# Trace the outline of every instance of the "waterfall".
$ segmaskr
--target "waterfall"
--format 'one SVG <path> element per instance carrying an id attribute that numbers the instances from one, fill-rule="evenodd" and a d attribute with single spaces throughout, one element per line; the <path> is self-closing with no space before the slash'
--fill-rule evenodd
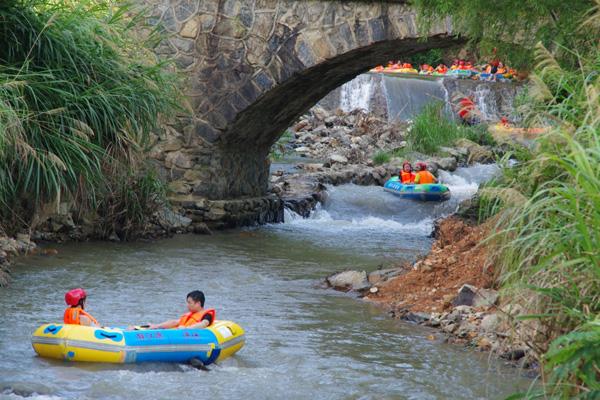
<path id="1" fill-rule="evenodd" d="M 388 110 L 388 117 L 390 121 L 395 120 L 412 120 L 429 103 L 433 101 L 441 101 L 448 104 L 448 92 L 440 80 L 429 80 L 414 78 L 407 78 L 384 76 L 384 92 L 386 97 Z"/>
<path id="2" fill-rule="evenodd" d="M 490 86 L 485 84 L 477 86 L 475 90 L 473 95 L 475 104 L 476 104 L 477 108 L 481 114 L 481 121 L 494 121 L 499 120 L 500 116 L 499 115 L 498 105 L 496 100 L 495 95 L 490 88 Z"/>
<path id="3" fill-rule="evenodd" d="M 357 77 L 341 86 L 340 99 L 340 107 L 343 111 L 348 112 L 358 109 L 362 109 L 366 111 L 370 110 L 371 97 L 373 86 L 373 81 L 371 76 L 367 74 L 363 74 L 357 76 Z"/>

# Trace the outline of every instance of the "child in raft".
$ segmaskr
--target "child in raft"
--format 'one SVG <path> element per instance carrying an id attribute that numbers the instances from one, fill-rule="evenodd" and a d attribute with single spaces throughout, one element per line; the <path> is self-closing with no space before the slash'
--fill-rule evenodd
<path id="1" fill-rule="evenodd" d="M 437 183 L 437 178 L 427 170 L 427 165 L 422 162 L 416 163 L 417 171 L 418 171 L 415 176 L 414 183 L 417 184 L 430 184 Z"/>
<path id="2" fill-rule="evenodd" d="M 87 295 L 84 289 L 80 288 L 76 288 L 67 292 L 65 295 L 65 300 L 68 306 L 64 313 L 63 320 L 65 324 L 71 324 L 89 326 L 100 326 L 97 321 L 97 320 L 84 310 Z"/>
<path id="3" fill-rule="evenodd" d="M 216 313 L 214 309 L 204 309 L 205 297 L 204 292 L 196 290 L 189 293 L 186 297 L 187 305 L 189 312 L 183 315 L 178 319 L 170 320 L 157 324 L 150 324 L 147 329 L 168 329 L 172 328 L 185 329 L 202 329 L 212 325 L 216 319 Z"/>
<path id="4" fill-rule="evenodd" d="M 402 184 L 412 184 L 414 183 L 415 175 L 413 171 L 412 165 L 407 161 L 406 160 L 403 164 L 402 169 L 400 172 L 399 177 Z"/>

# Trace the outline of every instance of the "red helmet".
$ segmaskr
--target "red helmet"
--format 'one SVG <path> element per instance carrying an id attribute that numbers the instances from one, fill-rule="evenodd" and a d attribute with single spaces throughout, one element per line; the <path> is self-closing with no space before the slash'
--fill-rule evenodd
<path id="1" fill-rule="evenodd" d="M 79 304 L 81 300 L 85 299 L 87 296 L 85 291 L 81 288 L 77 288 L 67 292 L 65 295 L 65 299 L 66 303 L 70 306 L 75 306 Z"/>
<path id="2" fill-rule="evenodd" d="M 422 170 L 426 170 L 427 168 L 427 164 L 423 162 L 418 162 L 416 165 L 417 169 Z"/>

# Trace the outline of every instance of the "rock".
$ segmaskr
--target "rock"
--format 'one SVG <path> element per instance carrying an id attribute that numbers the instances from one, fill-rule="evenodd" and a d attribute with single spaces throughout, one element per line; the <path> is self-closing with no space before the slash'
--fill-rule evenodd
<path id="1" fill-rule="evenodd" d="M 428 322 L 431 318 L 430 314 L 422 312 L 410 312 L 406 314 L 401 318 L 404 320 L 421 324 Z"/>
<path id="2" fill-rule="evenodd" d="M 185 228 L 192 223 L 191 219 L 174 212 L 174 211 L 167 207 L 165 207 L 159 211 L 155 214 L 159 224 L 163 227 L 166 228 L 178 229 Z"/>
<path id="3" fill-rule="evenodd" d="M 333 164 L 335 163 L 346 164 L 348 163 L 348 159 L 345 157 L 339 154 L 332 154 L 329 158 L 330 163 Z"/>
<path id="4" fill-rule="evenodd" d="M 514 361 L 518 360 L 522 358 L 526 355 L 526 351 L 522 349 L 515 349 L 505 352 L 499 356 L 508 360 Z"/>
<path id="5" fill-rule="evenodd" d="M 170 168 L 176 167 L 186 169 L 192 168 L 194 166 L 194 162 L 191 156 L 181 151 L 174 151 L 176 152 L 171 152 L 166 155 L 165 160 L 165 167 Z"/>
<path id="6" fill-rule="evenodd" d="M 461 314 L 469 314 L 473 312 L 473 308 L 469 306 L 465 305 L 460 305 L 454 308 L 455 311 Z"/>
<path id="7" fill-rule="evenodd" d="M 440 169 L 448 171 L 454 171 L 456 170 L 458 166 L 456 158 L 452 157 L 442 157 L 444 158 L 439 158 L 435 160 Z"/>
<path id="8" fill-rule="evenodd" d="M 212 232 L 206 224 L 201 222 L 197 222 L 199 223 L 194 223 L 193 228 L 193 233 L 198 234 L 208 235 L 212 235 Z"/>
<path id="9" fill-rule="evenodd" d="M 453 305 L 457 306 L 464 305 L 475 307 L 491 307 L 498 301 L 498 295 L 497 291 L 490 289 L 479 289 L 469 284 L 465 284 L 458 290 L 458 296 L 453 300 Z"/>
<path id="10" fill-rule="evenodd" d="M 470 322 L 466 321 L 465 321 L 460 324 L 460 326 L 455 330 L 455 335 L 462 338 L 467 337 L 472 337 L 476 336 L 471 334 L 474 333 L 477 331 L 477 326 L 476 326 Z"/>
<path id="11" fill-rule="evenodd" d="M 109 235 L 108 239 L 109 241 L 116 242 L 120 242 L 121 240 L 118 235 L 114 232 L 113 232 Z"/>
<path id="12" fill-rule="evenodd" d="M 454 323 L 450 323 L 445 325 L 442 324 L 442 329 L 443 331 L 451 334 L 455 332 L 457 330 L 458 326 L 458 324 Z"/>
<path id="13" fill-rule="evenodd" d="M 470 163 L 481 163 L 490 162 L 494 161 L 494 156 L 492 152 L 484 147 L 476 143 L 465 138 L 461 138 L 454 143 L 458 148 L 462 148 L 466 149 L 468 155 L 467 162 Z"/>
<path id="14" fill-rule="evenodd" d="M 295 152 L 300 153 L 309 153 L 311 151 L 310 148 L 309 148 L 305 146 L 302 146 L 295 149 L 294 150 Z"/>
<path id="15" fill-rule="evenodd" d="M 308 126 L 309 124 L 309 122 L 305 119 L 301 120 L 293 127 L 293 130 L 297 132 L 302 130 Z"/>
<path id="16" fill-rule="evenodd" d="M 345 291 L 350 290 L 363 290 L 370 287 L 369 283 L 367 279 L 367 275 L 365 271 L 357 271 L 350 270 L 337 273 L 326 278 L 326 282 L 333 288 L 337 290 L 341 290 Z"/>
<path id="17" fill-rule="evenodd" d="M 325 126 L 326 126 L 330 128 L 334 126 L 334 125 L 338 120 L 337 116 L 330 116 L 324 119 Z"/>
<path id="18" fill-rule="evenodd" d="M 477 347 L 485 351 L 491 350 L 492 346 L 492 344 L 490 340 L 485 337 L 481 337 L 477 342 Z"/>
<path id="19" fill-rule="evenodd" d="M 388 269 L 376 270 L 368 274 L 368 279 L 369 283 L 373 285 L 378 283 L 383 282 L 393 277 L 400 275 L 404 270 L 400 268 L 391 268 L 393 269 Z"/>
<path id="20" fill-rule="evenodd" d="M 494 313 L 495 314 L 489 314 L 483 317 L 482 321 L 481 319 L 480 327 L 483 331 L 488 332 L 494 332 L 499 324 L 499 319 L 498 315 Z"/>

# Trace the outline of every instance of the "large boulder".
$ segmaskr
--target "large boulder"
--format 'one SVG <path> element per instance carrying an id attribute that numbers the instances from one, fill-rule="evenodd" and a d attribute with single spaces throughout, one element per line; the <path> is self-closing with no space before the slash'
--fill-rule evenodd
<path id="1" fill-rule="evenodd" d="M 458 149 L 466 149 L 468 155 L 467 160 L 468 164 L 475 163 L 485 163 L 494 161 L 494 155 L 492 151 L 466 138 L 462 138 L 454 142 Z"/>
<path id="2" fill-rule="evenodd" d="M 341 164 L 346 164 L 348 163 L 348 159 L 344 156 L 339 154 L 332 154 L 329 158 L 329 162 L 332 164 L 338 163 Z"/>
<path id="3" fill-rule="evenodd" d="M 362 290 L 367 289 L 371 286 L 368 281 L 366 271 L 360 271 L 348 270 L 338 273 L 334 274 L 325 279 L 328 285 L 337 290 L 347 291 L 350 290 Z"/>
<path id="4" fill-rule="evenodd" d="M 468 284 L 464 284 L 458 291 L 458 294 L 453 302 L 454 307 L 464 305 L 477 308 L 480 307 L 488 308 L 496 304 L 499 296 L 497 291 L 490 289 L 480 289 Z"/>
<path id="5" fill-rule="evenodd" d="M 453 157 L 442 157 L 444 158 L 439 158 L 435 159 L 435 161 L 440 169 L 452 172 L 456 170 L 458 166 L 457 159 Z"/>

